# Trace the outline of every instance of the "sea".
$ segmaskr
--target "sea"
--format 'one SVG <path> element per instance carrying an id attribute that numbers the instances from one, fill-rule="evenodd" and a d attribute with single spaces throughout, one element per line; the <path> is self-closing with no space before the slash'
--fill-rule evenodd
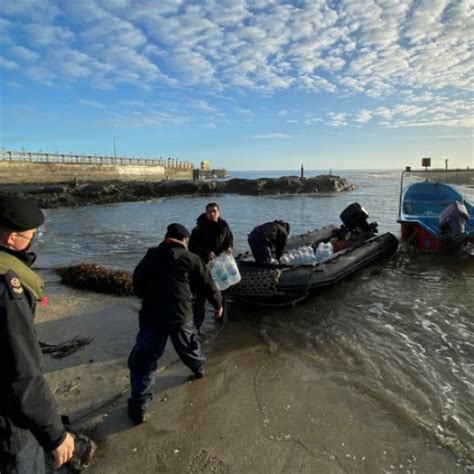
<path id="1" fill-rule="evenodd" d="M 244 318 L 255 320 L 263 337 L 304 361 L 316 361 L 329 374 L 335 374 L 353 390 L 363 394 L 402 423 L 420 430 L 436 445 L 451 452 L 458 466 L 470 471 L 474 470 L 474 262 L 461 261 L 448 256 L 418 255 L 402 245 L 394 258 L 363 270 L 320 295 L 310 299 L 296 309 L 263 311 L 246 309 Z M 345 207 L 354 202 L 360 203 L 369 212 L 369 221 L 378 223 L 379 231 L 400 235 L 397 219 L 402 175 L 399 170 L 331 170 L 332 174 L 346 178 L 356 186 L 354 191 L 305 195 L 243 196 L 223 195 L 166 197 L 144 201 L 48 210 L 45 222 L 35 246 L 40 256 L 36 266 L 47 269 L 74 264 L 92 262 L 110 268 L 131 271 L 148 249 L 162 241 L 168 223 L 179 222 L 191 229 L 208 202 L 216 201 L 220 205 L 221 215 L 231 226 L 234 236 L 236 253 L 248 250 L 247 236 L 254 226 L 277 218 L 289 222 L 293 236 L 329 224 L 340 224 L 339 215 Z M 299 175 L 299 170 L 230 172 L 232 178 L 251 178 Z M 474 202 L 474 188 L 466 186 L 456 187 Z M 305 170 L 306 176 L 327 174 L 329 170 Z"/>

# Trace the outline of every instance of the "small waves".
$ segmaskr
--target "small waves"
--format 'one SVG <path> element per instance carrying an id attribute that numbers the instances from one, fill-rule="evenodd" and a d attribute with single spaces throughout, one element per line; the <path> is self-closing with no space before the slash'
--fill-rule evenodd
<path id="1" fill-rule="evenodd" d="M 474 426 L 471 404 L 474 385 L 474 321 L 471 315 L 473 306 L 474 268 L 435 257 L 420 259 L 402 254 L 380 270 L 367 270 L 356 278 L 303 305 L 299 311 L 292 310 L 290 315 L 273 315 L 266 318 L 264 324 L 267 339 L 271 339 L 273 344 L 313 361 L 326 371 L 342 378 L 360 393 L 368 397 L 403 423 L 416 426 L 467 463 L 473 462 Z"/>
<path id="2" fill-rule="evenodd" d="M 465 460 L 471 459 L 474 443 L 474 419 L 471 406 L 474 386 L 474 319 L 472 315 L 474 304 L 474 268 L 471 262 L 460 262 L 447 257 L 415 255 L 401 248 L 396 258 L 385 264 L 367 269 L 317 297 L 295 307 L 271 311 L 262 319 L 261 330 L 273 351 L 285 350 L 297 358 L 314 365 L 386 411 L 405 425 L 411 424 L 421 429 Z M 278 218 L 290 222 L 293 235 L 339 222 L 339 216 L 343 208 L 356 200 L 368 210 L 371 219 L 378 222 L 380 231 L 398 233 L 398 214 L 399 172 L 340 172 L 358 186 L 355 191 L 333 195 L 260 197 L 231 195 L 165 198 L 139 202 L 48 211 L 46 223 L 38 239 L 39 266 L 48 268 L 84 262 L 92 262 L 117 269 L 132 270 L 149 248 L 160 243 L 170 222 L 180 222 L 191 229 L 207 202 L 218 199 L 224 217 L 233 229 L 236 252 L 247 250 L 247 235 L 255 225 Z"/>

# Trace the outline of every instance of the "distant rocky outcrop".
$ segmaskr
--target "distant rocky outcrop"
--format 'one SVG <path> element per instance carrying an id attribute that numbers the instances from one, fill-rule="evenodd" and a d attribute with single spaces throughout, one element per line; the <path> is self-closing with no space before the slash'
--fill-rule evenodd
<path id="1" fill-rule="evenodd" d="M 344 178 L 332 175 L 320 175 L 315 177 L 302 179 L 295 176 L 286 176 L 278 178 L 240 179 L 232 179 L 224 181 L 191 181 L 125 182 L 119 181 L 82 184 L 78 183 L 46 185 L 6 185 L 0 186 L 0 192 L 20 194 L 25 197 L 32 198 L 41 208 L 75 207 L 96 204 L 103 204 L 116 202 L 139 201 L 166 196 L 189 195 L 204 195 L 232 193 L 246 195 L 302 194 L 315 193 L 326 193 L 346 191 L 355 189 L 354 185 Z"/>

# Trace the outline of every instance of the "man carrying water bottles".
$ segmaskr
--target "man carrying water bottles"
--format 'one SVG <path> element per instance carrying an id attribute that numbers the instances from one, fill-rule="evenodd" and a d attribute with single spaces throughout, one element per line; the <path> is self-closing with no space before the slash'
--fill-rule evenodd
<path id="1" fill-rule="evenodd" d="M 272 222 L 268 222 L 254 228 L 248 236 L 248 242 L 256 262 L 260 264 L 266 264 L 271 263 L 272 257 L 271 252 L 271 248 L 275 247 L 275 256 L 276 260 L 280 260 L 287 242 L 290 229 L 290 224 L 280 220 L 276 220 Z"/>
<path id="2" fill-rule="evenodd" d="M 198 217 L 197 221 L 197 225 L 193 230 L 189 242 L 189 250 L 198 255 L 206 265 L 218 256 L 225 251 L 232 256 L 233 240 L 233 235 L 229 226 L 225 220 L 220 217 L 220 209 L 218 203 L 212 202 L 206 205 L 205 212 Z M 197 329 L 199 330 L 205 319 L 205 300 L 202 296 L 196 293 L 194 303 L 194 321 Z M 224 310 L 223 319 L 226 315 L 227 294 L 222 291 L 222 303 Z"/>
<path id="3" fill-rule="evenodd" d="M 157 367 L 157 362 L 162 355 L 169 337 L 182 362 L 190 368 L 196 378 L 201 378 L 204 374 L 203 367 L 206 359 L 201 348 L 201 342 L 193 322 L 192 303 L 193 294 L 198 294 L 211 302 L 215 309 L 215 317 L 219 319 L 222 315 L 221 298 L 208 269 L 197 256 L 188 251 L 186 247 L 189 231 L 182 225 L 175 223 L 169 225 L 164 241 L 157 247 L 151 248 L 135 269 L 133 276 L 134 289 L 137 296 L 143 300 L 139 314 L 139 330 L 135 345 L 130 354 L 128 364 L 130 370 L 131 396 L 128 402 L 128 413 L 135 425 L 145 421 L 145 412 L 153 396 L 153 373 Z"/>

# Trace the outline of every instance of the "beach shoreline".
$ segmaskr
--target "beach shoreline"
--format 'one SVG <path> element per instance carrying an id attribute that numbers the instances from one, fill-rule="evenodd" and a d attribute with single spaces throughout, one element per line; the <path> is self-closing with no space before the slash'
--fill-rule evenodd
<path id="1" fill-rule="evenodd" d="M 367 393 L 358 392 L 336 373 L 327 373 L 323 363 L 279 345 L 269 333 L 261 332 L 261 321 L 272 316 L 270 311 L 257 311 L 245 306 L 231 306 L 231 320 L 222 328 L 216 327 L 210 317 L 205 326 L 205 351 L 208 356 L 205 378 L 194 380 L 188 369 L 180 363 L 170 344 L 159 364 L 154 400 L 150 408 L 150 421 L 134 427 L 127 418 L 128 376 L 126 361 L 137 331 L 138 299 L 94 294 L 62 287 L 55 276 L 49 274 L 46 279 L 52 291 L 49 306 L 38 311 L 37 326 L 40 341 L 56 343 L 78 335 L 92 338 L 92 343 L 76 353 L 58 360 L 45 355 L 47 378 L 59 402 L 61 412 L 70 416 L 73 428 L 98 442 L 98 452 L 87 472 L 95 473 L 158 472 L 220 473 L 229 472 L 380 472 L 384 470 L 400 472 L 429 472 L 434 464 L 455 473 L 465 471 L 449 450 L 441 447 L 417 426 L 400 424 L 386 407 L 378 406 Z M 298 307 L 286 311 L 298 311 Z"/>

